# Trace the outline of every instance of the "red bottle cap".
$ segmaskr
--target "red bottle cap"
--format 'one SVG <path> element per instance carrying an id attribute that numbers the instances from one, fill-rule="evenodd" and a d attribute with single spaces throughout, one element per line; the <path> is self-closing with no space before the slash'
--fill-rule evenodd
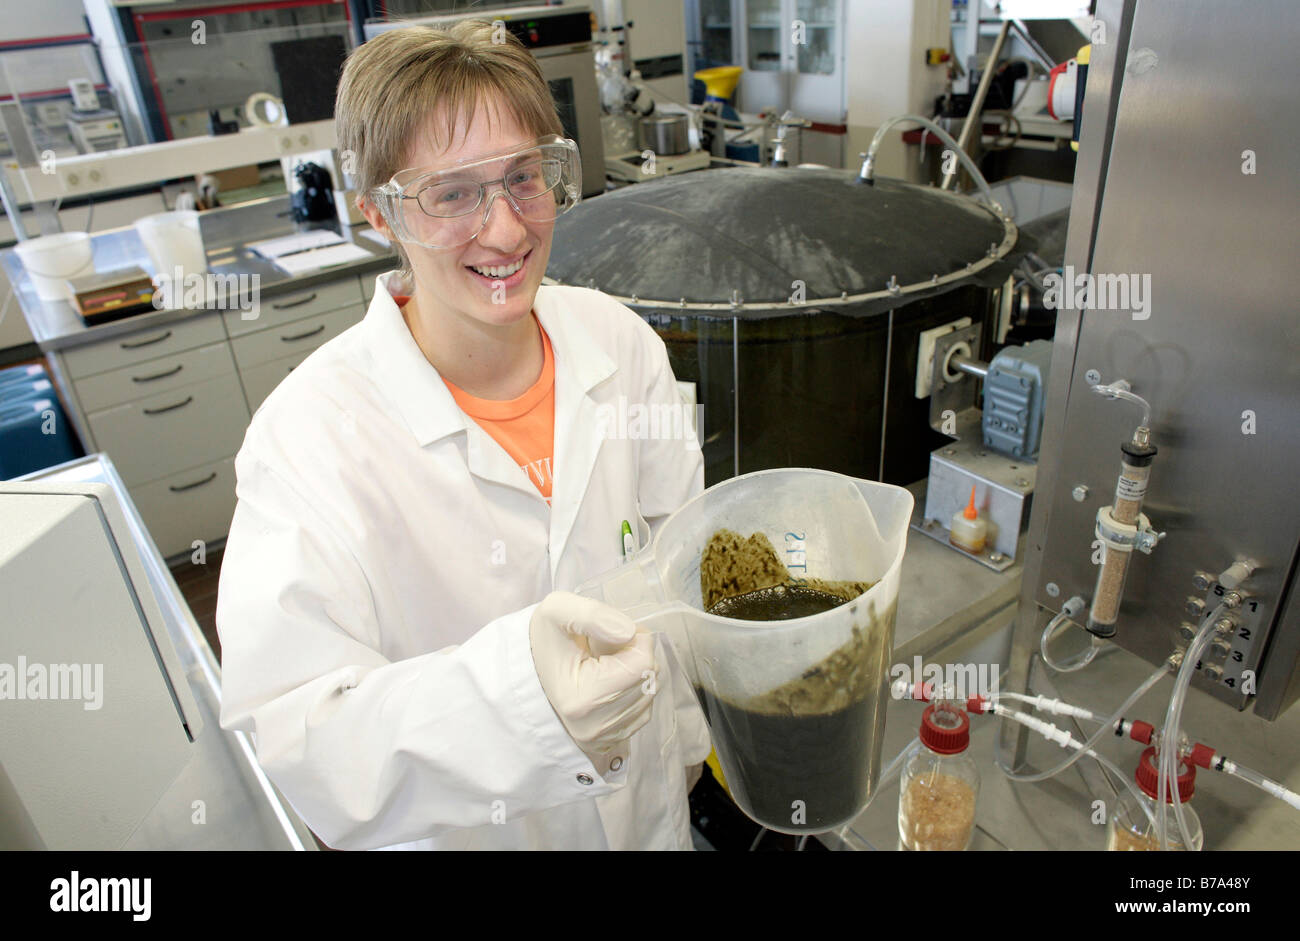
<path id="1" fill-rule="evenodd" d="M 1143 751 L 1139 759 L 1135 777 L 1138 787 L 1149 797 L 1155 800 L 1159 781 L 1159 774 L 1156 762 L 1157 749 L 1152 746 Z M 1196 770 L 1185 758 L 1180 758 L 1177 782 L 1179 801 L 1184 804 L 1193 796 Z M 1168 790 L 1168 783 L 1166 801 L 1172 803 L 1172 795 Z"/>
<path id="2" fill-rule="evenodd" d="M 963 710 L 946 703 L 939 703 L 928 706 L 923 713 L 920 730 L 920 741 L 929 749 L 939 754 L 947 755 L 956 754 L 966 750 L 969 744 L 969 720 Z"/>

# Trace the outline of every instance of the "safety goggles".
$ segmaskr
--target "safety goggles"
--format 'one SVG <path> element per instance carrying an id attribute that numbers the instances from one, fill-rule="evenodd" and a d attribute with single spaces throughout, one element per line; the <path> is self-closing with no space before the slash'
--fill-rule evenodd
<path id="1" fill-rule="evenodd" d="M 581 201 L 581 166 L 576 142 L 551 135 L 503 152 L 437 170 L 417 168 L 400 171 L 387 183 L 370 191 L 369 198 L 379 209 L 399 241 L 418 244 L 438 251 L 461 247 L 479 236 L 499 195 L 504 198 L 514 211 L 526 222 L 548 223 Z"/>

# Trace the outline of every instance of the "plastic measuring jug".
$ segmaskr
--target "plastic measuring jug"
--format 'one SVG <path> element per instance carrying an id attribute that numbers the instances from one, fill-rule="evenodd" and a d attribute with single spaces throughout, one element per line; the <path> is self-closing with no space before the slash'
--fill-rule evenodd
<path id="1" fill-rule="evenodd" d="M 914 499 L 906 489 L 820 470 L 791 468 L 750 473 L 715 485 L 688 502 L 665 521 L 650 544 L 622 566 L 577 587 L 576 592 L 610 603 L 649 628 L 664 632 L 700 700 L 731 795 L 746 814 L 764 826 L 786 833 L 821 832 L 849 823 L 866 805 L 878 780 L 900 572 Z M 776 621 L 739 620 L 707 613 L 702 605 L 701 558 L 712 535 L 723 528 L 743 536 L 763 532 L 793 578 L 875 583 L 864 593 L 836 607 L 806 617 Z"/>
<path id="2" fill-rule="evenodd" d="M 14 246 L 15 250 L 30 278 L 39 298 L 44 301 L 72 301 L 74 296 L 66 281 L 94 272 L 92 236 L 83 232 L 63 232 L 20 241 Z"/>
<path id="3" fill-rule="evenodd" d="M 205 274 L 208 268 L 198 211 L 179 210 L 149 215 L 135 221 L 135 230 L 150 259 L 155 277 L 175 279 L 178 268 L 182 277 Z"/>

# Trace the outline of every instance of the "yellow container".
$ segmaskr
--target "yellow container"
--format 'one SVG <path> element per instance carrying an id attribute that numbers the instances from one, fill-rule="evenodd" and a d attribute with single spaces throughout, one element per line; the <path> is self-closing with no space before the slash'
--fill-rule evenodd
<path id="1" fill-rule="evenodd" d="M 694 78 L 704 82 L 709 96 L 725 100 L 730 99 L 734 92 L 743 68 L 736 66 L 724 66 L 695 71 Z"/>

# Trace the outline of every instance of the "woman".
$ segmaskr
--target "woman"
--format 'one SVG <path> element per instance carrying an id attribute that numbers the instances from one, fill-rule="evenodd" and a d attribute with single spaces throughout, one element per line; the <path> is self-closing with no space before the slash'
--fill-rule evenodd
<path id="1" fill-rule="evenodd" d="M 381 277 L 364 321 L 320 348 L 282 383 L 255 414 L 236 462 L 238 503 L 222 565 L 217 620 L 223 648 L 223 727 L 254 732 L 259 762 L 309 826 L 331 847 L 689 849 L 688 780 L 710 748 L 694 693 L 662 643 L 610 607 L 565 591 L 621 562 L 623 520 L 641 536 L 702 488 L 702 457 L 695 440 L 636 440 L 613 434 L 597 418 L 620 402 L 678 408 L 677 388 L 661 341 L 633 312 L 599 292 L 542 284 L 555 218 L 578 197 L 577 150 L 565 140 L 539 66 L 515 38 L 495 42 L 490 25 L 476 22 L 444 32 L 415 27 L 384 33 L 351 53 L 340 81 L 335 112 L 340 151 L 354 155 L 361 209 L 400 248 L 402 270 Z"/>

